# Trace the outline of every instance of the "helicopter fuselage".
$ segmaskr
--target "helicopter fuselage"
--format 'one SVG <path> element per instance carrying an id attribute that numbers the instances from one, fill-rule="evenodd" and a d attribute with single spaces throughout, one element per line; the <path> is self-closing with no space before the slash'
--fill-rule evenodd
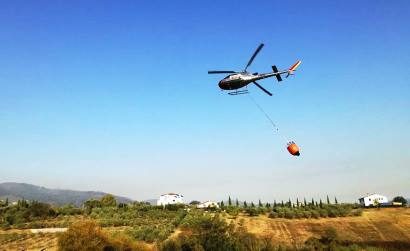
<path id="1" fill-rule="evenodd" d="M 255 81 L 266 78 L 271 77 L 277 74 L 277 73 L 252 74 L 250 74 L 252 73 L 242 72 L 244 73 L 239 73 L 231 74 L 222 79 L 218 84 L 221 89 L 224 90 L 234 90 L 242 88 Z"/>

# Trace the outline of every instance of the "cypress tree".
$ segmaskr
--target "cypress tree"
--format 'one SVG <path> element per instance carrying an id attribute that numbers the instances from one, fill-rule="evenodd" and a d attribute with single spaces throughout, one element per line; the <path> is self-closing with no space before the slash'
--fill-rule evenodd
<path id="1" fill-rule="evenodd" d="M 284 207 L 284 203 L 282 199 L 281 204 L 281 206 Z"/>
<path id="2" fill-rule="evenodd" d="M 228 201 L 228 205 L 231 206 L 232 204 L 231 197 L 229 195 Z"/>
<path id="3" fill-rule="evenodd" d="M 221 209 L 222 207 L 223 209 L 224 205 L 223 199 L 220 203 Z"/>
<path id="4" fill-rule="evenodd" d="M 308 206 L 307 205 L 306 198 L 304 198 L 304 207 Z"/>
<path id="5" fill-rule="evenodd" d="M 336 197 L 335 198 L 335 204 L 338 204 L 338 201 Z"/>
<path id="6" fill-rule="evenodd" d="M 323 204 L 321 198 L 319 204 L 321 209 L 322 207 L 323 209 Z"/>
<path id="7" fill-rule="evenodd" d="M 276 200 L 274 200 L 274 205 L 273 205 L 276 209 L 277 205 Z"/>
<path id="8" fill-rule="evenodd" d="M 245 207 L 243 208 L 247 208 L 247 203 L 245 199 L 243 206 Z"/>
<path id="9" fill-rule="evenodd" d="M 253 204 L 253 200 L 251 203 L 251 207 L 255 207 L 254 202 Z"/>
<path id="10" fill-rule="evenodd" d="M 299 207 L 299 201 L 297 197 L 296 206 Z"/>
<path id="11" fill-rule="evenodd" d="M 259 200 L 258 206 L 260 207 L 263 207 L 263 205 L 260 199 Z"/>
<path id="12" fill-rule="evenodd" d="M 314 206 L 315 204 L 314 199 L 312 197 L 311 205 Z"/>
<path id="13" fill-rule="evenodd" d="M 271 207 L 270 203 L 267 202 L 265 206 L 266 208 L 270 208 Z"/>
<path id="14" fill-rule="evenodd" d="M 327 204 L 330 204 L 329 196 L 327 194 Z"/>
<path id="15" fill-rule="evenodd" d="M 289 197 L 288 206 L 288 207 L 292 207 L 291 199 Z"/>
<path id="16" fill-rule="evenodd" d="M 235 201 L 237 208 L 239 206 L 239 202 L 237 198 L 236 201 L 236 203 Z"/>
<path id="17" fill-rule="evenodd" d="M 6 198 L 5 205 L 6 206 L 8 206 L 9 202 L 8 198 Z"/>

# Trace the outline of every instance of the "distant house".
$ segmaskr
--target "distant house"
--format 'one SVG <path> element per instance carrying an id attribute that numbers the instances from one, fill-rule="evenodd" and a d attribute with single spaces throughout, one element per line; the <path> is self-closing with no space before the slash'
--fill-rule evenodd
<path id="1" fill-rule="evenodd" d="M 380 204 L 384 204 L 388 203 L 388 201 L 387 197 L 379 194 L 371 194 L 360 198 L 359 199 L 359 203 L 363 206 L 367 207 L 371 206 L 375 206 Z"/>
<path id="2" fill-rule="evenodd" d="M 203 202 L 197 205 L 197 208 L 203 208 L 201 209 L 206 208 L 204 209 L 209 208 L 219 208 L 219 206 L 216 202 L 210 201 L 206 201 L 204 202 Z"/>
<path id="3" fill-rule="evenodd" d="M 183 199 L 183 195 L 178 194 L 174 193 L 169 193 L 161 195 L 157 201 L 157 205 L 162 206 L 172 204 L 182 204 L 184 203 Z"/>

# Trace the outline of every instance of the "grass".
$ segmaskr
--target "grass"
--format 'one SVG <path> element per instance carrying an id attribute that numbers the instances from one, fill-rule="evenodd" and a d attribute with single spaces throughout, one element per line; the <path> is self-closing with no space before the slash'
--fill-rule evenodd
<path id="1" fill-rule="evenodd" d="M 358 217 L 325 218 L 315 219 L 271 219 L 264 215 L 253 217 L 239 216 L 234 220 L 238 225 L 241 220 L 250 232 L 262 236 L 270 237 L 274 243 L 290 246 L 301 246 L 308 238 L 321 236 L 327 228 L 331 227 L 335 228 L 339 235 L 340 239 L 350 241 L 356 243 L 398 243 L 402 242 L 410 245 L 410 208 L 384 208 L 382 209 L 368 209 L 364 210 L 363 215 Z"/>
<path id="2" fill-rule="evenodd" d="M 41 250 L 45 248 L 52 251 L 57 249 L 57 234 L 46 234 L 40 233 L 42 234 L 33 234 L 27 231 L 14 231 L 10 233 L 6 232 L 0 233 L 0 251 L 7 250 Z"/>

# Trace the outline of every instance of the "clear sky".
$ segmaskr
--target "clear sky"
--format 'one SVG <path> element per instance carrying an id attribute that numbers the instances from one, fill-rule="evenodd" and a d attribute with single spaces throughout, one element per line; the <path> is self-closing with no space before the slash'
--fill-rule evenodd
<path id="1" fill-rule="evenodd" d="M 243 200 L 278 200 L 290 198 L 337 196 L 340 201 L 352 201 L 367 193 L 377 192 L 391 197 L 398 194 L 410 197 L 410 183 L 410 1 L 362 1 L 154 1 L 2 1 L 0 12 L 0 182 L 16 181 L 56 188 L 105 191 L 139 200 L 154 198 L 165 192 L 181 192 L 188 200 L 225 199 L 229 196 Z M 280 127 L 280 135 L 276 134 L 266 119 L 246 96 L 230 96 L 220 91 L 217 84 L 221 76 L 207 74 L 207 70 L 218 69 L 242 70 L 260 41 L 266 45 L 249 69 L 255 72 L 269 72 L 273 63 L 283 70 L 300 58 L 303 62 L 296 75 L 278 84 L 273 78 L 259 82 L 275 95 L 268 96 L 253 86 L 249 88 L 253 96 Z M 296 141 L 301 148 L 301 157 L 293 157 L 288 154 L 284 137 Z"/>

